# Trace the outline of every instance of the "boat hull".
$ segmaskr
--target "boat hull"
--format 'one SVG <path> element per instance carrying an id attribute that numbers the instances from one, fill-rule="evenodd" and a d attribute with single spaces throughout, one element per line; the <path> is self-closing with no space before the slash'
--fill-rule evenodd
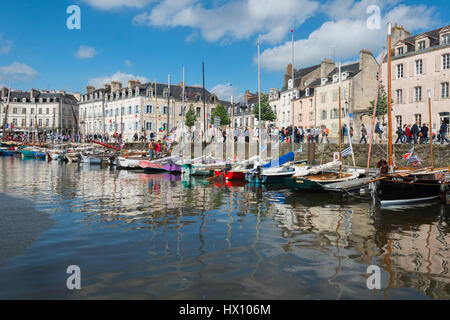
<path id="1" fill-rule="evenodd" d="M 245 173 L 240 171 L 233 171 L 223 172 L 216 170 L 215 172 L 215 176 L 222 175 L 225 181 L 226 180 L 230 180 L 228 181 L 237 180 L 245 180 Z"/>
<path id="2" fill-rule="evenodd" d="M 171 163 L 163 163 L 159 162 L 153 163 L 146 161 L 140 161 L 139 165 L 142 169 L 143 168 L 145 173 L 153 173 L 164 172 L 177 173 L 181 173 L 181 166 Z"/>
<path id="3" fill-rule="evenodd" d="M 287 186 L 293 190 L 300 191 L 307 191 L 320 192 L 324 191 L 324 190 L 321 184 L 311 180 L 305 179 L 301 179 L 294 177 L 290 177 L 292 178 L 287 178 L 285 179 L 285 183 Z"/>
<path id="4" fill-rule="evenodd" d="M 432 179 L 417 179 L 413 177 L 388 177 L 379 181 L 376 195 L 376 199 L 382 206 L 393 205 L 398 205 L 423 202 L 431 201 L 437 199 L 441 196 L 441 185 L 440 181 Z"/>

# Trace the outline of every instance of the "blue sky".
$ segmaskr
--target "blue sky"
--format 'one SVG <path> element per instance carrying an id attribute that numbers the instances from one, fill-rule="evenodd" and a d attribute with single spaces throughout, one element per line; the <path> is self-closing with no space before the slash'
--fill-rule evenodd
<path id="1" fill-rule="evenodd" d="M 294 28 L 296 69 L 318 63 L 325 57 L 346 62 L 357 61 L 359 49 L 370 49 L 376 57 L 380 54 L 385 38 L 385 25 L 388 20 L 399 23 L 414 34 L 450 24 L 450 1 L 344 0 L 327 1 L 305 0 L 112 0 L 38 0 L 4 1 L 2 3 L 0 25 L 0 85 L 10 85 L 18 89 L 61 89 L 72 92 L 83 92 L 87 84 L 101 86 L 112 79 L 125 81 L 131 78 L 152 81 L 167 82 L 167 75 L 171 74 L 172 84 L 182 81 L 182 66 L 186 68 L 186 82 L 191 85 L 202 85 L 201 63 L 205 61 L 206 87 L 223 98 L 240 95 L 247 89 L 253 92 L 257 90 L 257 42 L 261 42 L 262 90 L 267 91 L 272 87 L 281 88 L 286 65 L 291 61 L 291 37 L 290 30 Z M 74 4 L 81 8 L 81 30 L 70 30 L 66 27 L 67 7 Z M 380 8 L 380 29 L 367 27 L 367 8 L 373 4 Z"/>

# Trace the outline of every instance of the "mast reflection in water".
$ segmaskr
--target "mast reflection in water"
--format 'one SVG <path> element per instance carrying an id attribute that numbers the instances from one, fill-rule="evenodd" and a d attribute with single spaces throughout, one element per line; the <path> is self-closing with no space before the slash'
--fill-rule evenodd
<path id="1" fill-rule="evenodd" d="M 282 186 L 265 187 L 230 183 L 226 185 L 164 174 L 146 174 L 72 164 L 62 164 L 12 158 L 0 158 L 0 191 L 22 209 L 15 212 L 0 211 L 0 219 L 6 231 L 32 230 L 24 244 L 1 237 L 1 246 L 9 249 L 0 251 L 0 298 L 78 299 L 85 298 L 192 299 L 450 299 L 448 206 L 438 203 L 422 207 L 397 208 L 393 210 L 375 208 L 370 200 L 344 199 L 321 195 L 294 193 Z M 81 267 L 82 289 L 71 291 L 66 288 L 66 267 L 73 264 Z M 381 270 L 381 290 L 369 290 L 366 286 L 368 265 L 378 265 Z M 31 200 L 36 210 L 29 210 Z"/>

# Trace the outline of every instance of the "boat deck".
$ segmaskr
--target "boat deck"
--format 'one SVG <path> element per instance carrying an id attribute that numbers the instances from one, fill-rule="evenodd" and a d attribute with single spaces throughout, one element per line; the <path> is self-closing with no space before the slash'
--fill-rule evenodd
<path id="1" fill-rule="evenodd" d="M 368 187 L 369 183 L 373 182 L 380 179 L 374 176 L 368 176 L 370 177 L 365 177 L 351 180 L 327 184 L 323 185 L 323 188 L 328 191 L 341 192 L 347 192 L 359 190 L 363 189 Z"/>

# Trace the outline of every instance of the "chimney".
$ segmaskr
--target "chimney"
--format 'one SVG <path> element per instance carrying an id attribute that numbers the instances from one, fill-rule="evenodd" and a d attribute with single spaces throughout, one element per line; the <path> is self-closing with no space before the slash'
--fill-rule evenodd
<path id="1" fill-rule="evenodd" d="M 403 26 L 399 27 L 398 28 L 397 23 L 395 23 L 394 27 L 391 28 L 391 46 L 393 51 L 393 46 L 398 42 L 404 40 L 409 37 L 410 37 L 411 33 L 404 29 Z"/>
<path id="2" fill-rule="evenodd" d="M 77 101 L 81 101 L 81 94 L 77 92 L 76 91 L 73 95 L 76 99 Z"/>
<path id="3" fill-rule="evenodd" d="M 95 89 L 95 87 L 93 86 L 88 85 L 86 88 L 86 93 L 88 94 L 94 91 Z"/>
<path id="4" fill-rule="evenodd" d="M 112 81 L 111 84 L 111 91 L 114 92 L 122 88 L 122 83 L 121 83 L 117 81 Z"/>
<path id="5" fill-rule="evenodd" d="M 371 51 L 364 49 L 363 48 L 360 52 L 359 62 L 360 64 L 359 69 L 362 70 L 369 66 L 370 60 L 374 61 L 373 60 L 375 59 L 372 54 Z"/>
<path id="6" fill-rule="evenodd" d="M 33 88 L 30 91 L 30 100 L 31 100 L 37 97 L 39 94 L 40 93 L 39 90 L 37 90 Z"/>
<path id="7" fill-rule="evenodd" d="M 323 78 L 328 76 L 336 67 L 333 60 L 324 59 L 321 63 L 320 72 L 320 77 Z"/>
<path id="8" fill-rule="evenodd" d="M 133 80 L 129 80 L 128 82 L 128 86 L 130 89 L 134 89 L 138 81 Z"/>
<path id="9" fill-rule="evenodd" d="M 287 90 L 288 84 L 289 79 L 292 79 L 292 65 L 290 62 L 287 66 L 286 73 L 284 76 L 283 88 L 286 88 Z M 296 71 L 296 70 L 294 67 L 294 76 Z"/>
<path id="10" fill-rule="evenodd" d="M 4 87 L 3 87 L 1 92 L 1 96 L 2 100 L 3 98 L 8 96 L 8 88 Z"/>

